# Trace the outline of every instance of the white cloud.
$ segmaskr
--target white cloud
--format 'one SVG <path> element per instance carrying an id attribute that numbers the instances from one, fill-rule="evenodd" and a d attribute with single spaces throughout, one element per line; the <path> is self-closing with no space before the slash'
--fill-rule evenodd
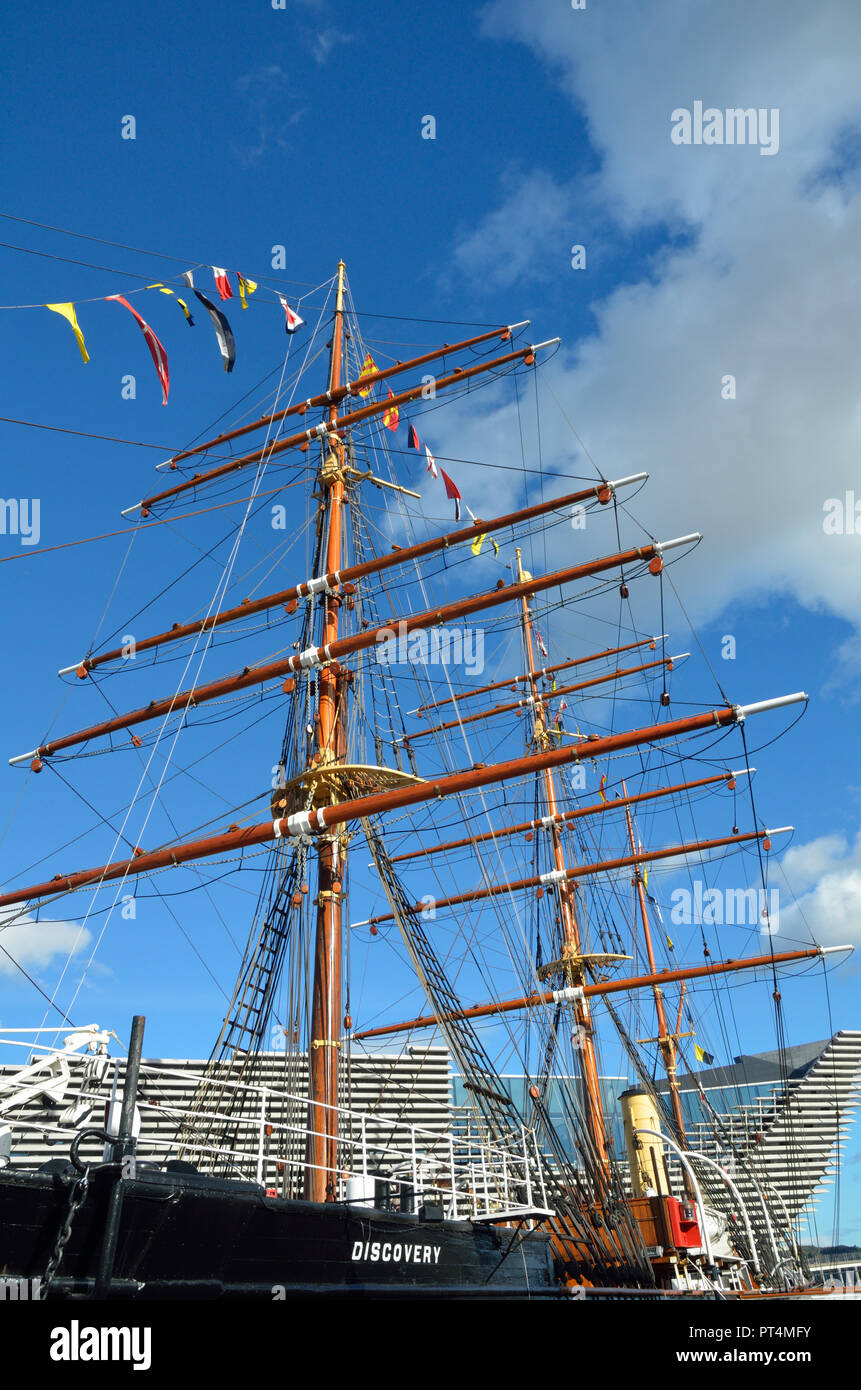
<path id="1" fill-rule="evenodd" d="M 294 83 L 289 73 L 277 64 L 262 64 L 242 74 L 235 79 L 234 86 L 245 98 L 256 126 L 255 140 L 230 139 L 231 154 L 247 167 L 254 165 L 265 155 L 274 150 L 287 150 L 290 144 L 286 132 L 301 121 L 306 113 L 307 108 L 295 106 L 292 96 Z"/>
<path id="2" fill-rule="evenodd" d="M 504 194 L 500 205 L 485 216 L 477 227 L 463 233 L 454 250 L 454 268 L 466 277 L 478 278 L 484 286 L 510 287 L 526 273 L 533 279 L 542 274 L 542 256 L 552 255 L 564 244 L 566 227 L 570 224 L 574 190 L 558 182 L 545 171 L 536 170 L 520 177 L 509 171 L 503 178 Z"/>
<path id="3" fill-rule="evenodd" d="M 354 35 L 330 27 L 316 32 L 311 49 L 312 55 L 317 63 L 321 65 L 325 64 L 333 51 L 339 45 L 346 45 L 354 40 Z"/>
<path id="4" fill-rule="evenodd" d="M 667 537 L 702 528 L 706 541 L 683 568 L 686 601 L 698 621 L 708 620 L 738 598 L 784 593 L 857 626 L 861 607 L 861 535 L 825 535 L 822 504 L 858 486 L 861 427 L 861 201 L 851 169 L 853 144 L 845 133 L 861 120 L 861 94 L 854 69 L 861 36 L 861 9 L 828 2 L 815 7 L 786 0 L 779 10 L 736 3 L 697 8 L 685 0 L 668 0 L 659 10 L 632 4 L 580 11 L 501 0 L 484 11 L 484 33 L 524 41 L 546 61 L 584 117 L 603 164 L 577 203 L 574 182 L 538 169 L 503 184 L 500 203 L 454 247 L 453 265 L 474 281 L 484 267 L 498 286 L 546 272 L 548 240 L 558 239 L 559 263 L 566 265 L 569 245 L 583 240 L 592 256 L 600 255 L 609 215 L 630 235 L 662 223 L 689 240 L 665 250 L 638 285 L 623 285 L 594 306 L 598 332 L 558 356 L 546 375 L 606 477 L 647 469 L 652 481 L 634 510 L 655 535 Z M 766 159 L 750 146 L 674 146 L 669 139 L 671 111 L 701 98 L 706 105 L 780 108 L 780 150 Z M 563 421 L 551 413 L 542 426 L 545 463 L 568 462 L 579 452 Z M 484 418 L 481 457 L 495 441 L 510 443 L 511 417 Z M 566 270 L 571 297 L 589 294 L 588 272 Z M 736 377 L 736 400 L 721 398 L 722 377 Z M 533 236 L 523 235 L 532 199 Z M 530 311 L 520 302 L 511 305 L 518 318 Z"/>
<path id="5" fill-rule="evenodd" d="M 79 953 L 90 943 L 91 931 L 68 921 L 44 919 L 37 922 L 29 912 L 18 914 L 12 909 L 4 909 L 0 917 L 0 974 L 21 978 L 14 961 L 26 968 L 47 966 L 55 956 L 66 956 Z"/>
<path id="6" fill-rule="evenodd" d="M 852 846 L 841 836 L 829 835 L 790 849 L 782 856 L 781 867 L 792 890 L 799 894 L 797 903 L 780 910 L 781 937 L 803 939 L 810 933 L 817 942 L 827 945 L 854 943 L 861 946 L 861 830 Z"/>

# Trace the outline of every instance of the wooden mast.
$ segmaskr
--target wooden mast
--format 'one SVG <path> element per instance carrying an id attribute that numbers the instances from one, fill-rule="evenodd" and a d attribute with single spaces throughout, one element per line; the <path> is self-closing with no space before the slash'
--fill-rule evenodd
<path id="1" fill-rule="evenodd" d="M 672 1110 L 681 1143 L 685 1142 L 685 1127 L 677 1073 L 677 1035 L 671 1034 L 667 1022 L 663 990 L 658 982 L 653 987 L 658 1027 L 658 1043 L 668 1083 Z M 645 887 L 643 875 L 639 863 L 634 866 L 633 882 L 636 890 L 650 974 L 654 976 L 657 971 L 645 894 Z M 626 805 L 625 812 L 628 834 L 632 855 L 638 854 L 630 808 Z M 623 792 L 627 796 L 627 788 L 623 781 Z"/>
<path id="2" fill-rule="evenodd" d="M 541 770 L 548 816 L 553 817 L 549 830 L 555 872 L 562 877 L 556 884 L 562 930 L 562 958 L 560 965 L 568 985 L 582 986 L 585 980 L 580 928 L 576 907 L 574 882 L 568 878 L 557 817 L 558 809 L 553 769 L 548 766 Z M 579 996 L 573 1006 L 582 1071 L 583 1097 L 587 1127 L 602 1172 L 606 1170 L 608 1161 L 606 1131 L 590 1011 L 585 997 Z M 539 751 L 546 751 L 552 739 L 548 732 L 545 705 L 538 697 L 538 684 L 532 634 L 532 616 L 529 604 L 530 594 L 524 593 L 521 598 L 522 627 L 534 718 L 532 742 Z M 521 549 L 516 548 L 517 581 L 521 585 L 532 578 L 522 567 Z"/>
<path id="3" fill-rule="evenodd" d="M 311 1034 L 308 1041 L 309 1111 L 305 1197 L 316 1202 L 336 1200 L 335 1177 L 338 1167 L 338 1053 L 341 1043 L 342 985 L 342 889 L 347 837 L 337 830 L 323 838 L 318 846 L 318 887 L 313 988 L 311 1006 Z M 341 570 L 344 491 L 344 443 L 336 434 L 330 433 L 320 474 L 328 532 L 326 548 L 326 572 L 335 574 Z M 313 761 L 318 767 L 334 763 L 342 756 L 342 675 L 326 665 L 318 672 L 319 694 Z M 335 314 L 330 354 L 329 393 L 335 393 L 341 385 L 344 350 L 344 262 L 339 260 Z M 328 594 L 325 604 L 324 646 L 338 638 L 340 594 Z M 337 399 L 328 409 L 330 431 L 335 432 L 338 420 Z"/>

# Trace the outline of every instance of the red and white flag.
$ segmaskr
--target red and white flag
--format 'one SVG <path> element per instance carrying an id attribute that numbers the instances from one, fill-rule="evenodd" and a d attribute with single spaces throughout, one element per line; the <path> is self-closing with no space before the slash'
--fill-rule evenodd
<path id="1" fill-rule="evenodd" d="M 536 634 L 537 644 L 542 655 L 546 658 L 549 654 L 539 631 L 536 628 Z"/>
<path id="2" fill-rule="evenodd" d="M 228 279 L 227 272 L 222 268 L 212 267 L 216 287 L 218 290 L 221 300 L 226 300 L 233 297 L 233 293 Z"/>
<path id="3" fill-rule="evenodd" d="M 434 478 L 439 477 L 438 472 L 433 455 L 431 453 L 428 446 L 425 444 L 425 450 L 427 462 L 426 471 L 431 473 Z"/>
<path id="4" fill-rule="evenodd" d="M 285 331 L 289 334 L 293 333 L 306 322 L 296 313 L 291 309 L 285 298 L 278 296 L 285 313 Z"/>
<path id="5" fill-rule="evenodd" d="M 162 403 L 165 407 L 168 402 L 169 380 L 168 359 L 164 348 L 154 332 L 133 306 L 122 295 L 112 295 L 105 298 L 120 303 L 129 310 L 139 324 L 148 347 L 161 384 L 163 398 Z"/>
<path id="6" fill-rule="evenodd" d="M 441 476 L 443 480 L 447 497 L 454 500 L 455 504 L 455 520 L 460 522 L 461 516 L 461 510 L 460 508 L 461 496 L 458 489 L 445 470 L 440 470 Z"/>

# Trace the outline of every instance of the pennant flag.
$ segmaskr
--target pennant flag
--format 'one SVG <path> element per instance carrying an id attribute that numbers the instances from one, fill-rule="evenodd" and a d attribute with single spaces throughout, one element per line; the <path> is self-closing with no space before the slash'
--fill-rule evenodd
<path id="1" fill-rule="evenodd" d="M 408 433 L 408 446 L 420 451 L 420 442 L 416 431 L 414 425 L 410 422 Z"/>
<path id="2" fill-rule="evenodd" d="M 435 479 L 439 476 L 435 461 L 427 445 L 425 445 L 425 450 L 427 462 L 426 468 L 426 472 L 430 472 Z"/>
<path id="3" fill-rule="evenodd" d="M 370 353 L 367 353 L 363 363 L 361 372 L 358 379 L 359 381 L 368 376 L 375 373 L 379 370 Z M 372 384 L 358 390 L 359 397 L 365 398 L 371 393 L 373 386 Z"/>
<path id="4" fill-rule="evenodd" d="M 714 1056 L 706 1051 L 696 1043 L 694 1048 L 697 1059 L 700 1063 L 710 1064 L 714 1063 Z"/>
<path id="5" fill-rule="evenodd" d="M 298 328 L 304 324 L 304 320 L 290 308 L 285 298 L 278 296 L 285 313 L 285 331 L 289 334 L 294 333 Z"/>
<path id="6" fill-rule="evenodd" d="M 225 372 L 232 371 L 235 361 L 235 340 L 227 318 L 201 291 L 194 289 L 195 296 L 207 311 L 213 324 L 221 353 Z M 191 282 L 191 272 L 186 272 L 184 279 L 188 276 L 187 284 Z"/>
<path id="7" fill-rule="evenodd" d="M 444 483 L 446 496 L 455 501 L 455 520 L 460 522 L 461 516 L 461 512 L 460 503 L 462 499 L 458 489 L 445 470 L 439 470 Z"/>
<path id="8" fill-rule="evenodd" d="M 162 389 L 163 399 L 162 403 L 165 407 L 168 402 L 169 378 L 168 361 L 165 349 L 156 335 L 142 317 L 122 295 L 112 295 L 105 298 L 120 303 L 129 310 L 139 324 L 153 360 Z"/>
<path id="9" fill-rule="evenodd" d="M 244 277 L 237 271 L 237 279 L 242 308 L 247 310 L 247 297 L 253 294 L 258 287 L 258 283 Z"/>
<path id="10" fill-rule="evenodd" d="M 233 294 L 229 282 L 226 271 L 221 268 L 213 266 L 211 268 L 213 272 L 215 284 L 222 301 L 232 298 Z"/>
<path id="11" fill-rule="evenodd" d="M 383 422 L 386 428 L 393 431 L 398 430 L 399 420 L 399 408 L 395 406 L 386 410 L 383 414 Z M 390 388 L 387 388 L 387 399 L 393 398 L 393 393 Z"/>
<path id="12" fill-rule="evenodd" d="M 74 304 L 69 302 L 67 303 L 57 303 L 44 305 L 47 309 L 61 314 L 69 323 L 75 335 L 82 358 L 85 364 L 90 360 L 83 335 L 77 321 Z"/>
<path id="13" fill-rule="evenodd" d="M 671 938 L 666 934 L 666 938 L 668 949 L 672 951 L 674 948 L 674 944 Z"/>
<path id="14" fill-rule="evenodd" d="M 189 270 L 182 273 L 181 278 L 189 289 L 194 289 L 193 276 L 193 270 Z"/>
<path id="15" fill-rule="evenodd" d="M 644 888 L 648 891 L 648 868 L 644 868 L 643 876 Z"/>
<path id="16" fill-rule="evenodd" d="M 606 803 L 607 798 L 604 793 L 604 788 L 606 784 L 606 775 L 603 775 L 600 780 L 599 789 L 599 795 L 602 802 Z"/>
<path id="17" fill-rule="evenodd" d="M 176 297 L 177 301 L 183 312 L 189 327 L 194 327 L 194 322 L 187 304 L 180 296 L 176 295 L 173 290 L 159 282 L 146 286 L 147 289 L 158 290 L 163 293 Z"/>
<path id="18" fill-rule="evenodd" d="M 558 686 L 557 685 L 556 676 L 554 675 L 552 679 L 552 684 L 551 689 L 554 694 Z"/>
<path id="19" fill-rule="evenodd" d="M 536 627 L 536 634 L 537 644 L 542 655 L 546 658 L 549 654 L 540 633 Z"/>

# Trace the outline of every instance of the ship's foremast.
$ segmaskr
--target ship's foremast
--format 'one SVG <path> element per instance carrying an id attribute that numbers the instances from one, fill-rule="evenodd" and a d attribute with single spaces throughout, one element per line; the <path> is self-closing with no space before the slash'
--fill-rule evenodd
<path id="1" fill-rule="evenodd" d="M 311 1201 L 334 1200 L 338 1160 L 338 1090 L 342 1003 L 342 893 L 348 837 L 338 829 L 317 842 L 318 882 L 310 1035 L 308 1048 L 309 1116 L 304 1194 Z M 337 435 L 338 413 L 337 394 L 341 386 L 344 351 L 344 262 L 338 264 L 336 303 L 330 353 L 328 425 L 330 430 L 319 477 L 323 499 L 326 571 L 337 574 L 342 568 L 345 442 Z M 315 731 L 313 762 L 318 769 L 335 763 L 345 754 L 341 670 L 325 664 L 319 671 L 319 700 Z M 326 595 L 323 646 L 327 646 L 338 639 L 340 593 Z"/>

